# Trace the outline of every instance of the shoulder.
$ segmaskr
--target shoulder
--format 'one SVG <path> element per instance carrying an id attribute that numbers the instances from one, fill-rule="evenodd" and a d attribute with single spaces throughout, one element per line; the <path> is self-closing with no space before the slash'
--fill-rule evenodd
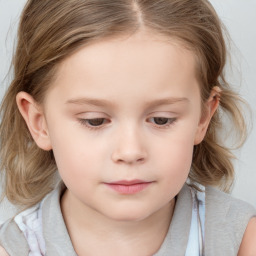
<path id="1" fill-rule="evenodd" d="M 256 255 L 256 217 L 255 217 L 251 219 L 248 224 L 241 243 L 239 251 L 238 256 L 252 256 Z"/>
<path id="2" fill-rule="evenodd" d="M 10 219 L 3 223 L 0 227 L 0 256 L 4 256 L 9 254 L 5 254 L 3 254 L 7 252 L 12 255 L 26 255 L 28 252 L 28 247 L 27 242 L 22 232 L 16 224 L 14 220 Z M 24 254 L 19 254 L 21 252 Z"/>
<path id="3" fill-rule="evenodd" d="M 0 256 L 9 256 L 4 248 L 0 246 Z"/>
<path id="4" fill-rule="evenodd" d="M 248 203 L 246 202 L 233 197 L 231 195 L 221 191 L 213 187 L 206 187 L 206 207 L 218 214 L 222 214 L 226 219 L 233 218 L 244 218 L 256 216 L 256 212 L 255 208 Z"/>
<path id="5" fill-rule="evenodd" d="M 218 250 L 217 256 L 219 252 L 221 256 L 221 251 L 227 253 L 224 255 L 237 255 L 242 241 L 249 223 L 256 215 L 256 211 L 254 207 L 247 203 L 241 200 L 235 198 L 230 195 L 212 187 L 206 187 L 206 212 L 205 229 L 205 233 L 207 246 L 209 251 L 214 250 Z"/>

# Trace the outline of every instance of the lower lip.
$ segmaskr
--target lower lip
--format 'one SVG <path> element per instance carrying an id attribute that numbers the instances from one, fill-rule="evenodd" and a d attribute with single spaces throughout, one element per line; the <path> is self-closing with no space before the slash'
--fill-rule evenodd
<path id="1" fill-rule="evenodd" d="M 106 185 L 112 189 L 116 191 L 121 194 L 135 194 L 142 191 L 143 190 L 148 187 L 151 183 L 152 182 L 147 182 L 149 183 L 141 183 L 128 185 L 116 184 L 111 184 L 107 183 Z"/>

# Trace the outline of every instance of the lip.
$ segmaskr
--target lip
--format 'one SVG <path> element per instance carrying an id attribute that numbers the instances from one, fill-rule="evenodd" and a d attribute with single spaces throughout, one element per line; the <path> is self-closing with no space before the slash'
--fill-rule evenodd
<path id="1" fill-rule="evenodd" d="M 140 180 L 119 180 L 121 181 L 117 181 L 109 183 L 103 183 L 113 190 L 121 194 L 135 194 L 140 192 L 145 189 L 153 183 L 153 182 L 149 181 L 151 182 Z"/>

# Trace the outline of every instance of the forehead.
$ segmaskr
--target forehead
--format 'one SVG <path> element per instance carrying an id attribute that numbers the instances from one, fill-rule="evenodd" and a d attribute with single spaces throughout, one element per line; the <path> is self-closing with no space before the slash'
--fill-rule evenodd
<path id="1" fill-rule="evenodd" d="M 197 86 L 195 67 L 195 58 L 193 52 L 186 48 L 179 41 L 147 32 L 139 32 L 129 36 L 105 39 L 94 43 L 88 46 L 83 47 L 63 61 L 58 68 L 57 77 L 53 84 L 52 88 L 61 87 L 62 92 L 68 91 L 70 97 L 76 97 L 80 94 L 86 93 L 88 95 L 95 93 L 109 98 L 114 97 L 120 98 L 120 94 L 133 95 L 134 98 L 140 92 L 146 94 L 157 94 L 165 96 L 167 90 L 172 89 L 172 96 L 183 97 L 182 90 L 186 88 L 188 94 L 194 84 Z"/>
<path id="2" fill-rule="evenodd" d="M 180 58 L 185 57 L 188 61 L 181 63 L 194 68 L 195 66 L 195 57 L 193 52 L 185 43 L 180 40 L 151 32 L 147 30 L 148 31 L 141 31 L 134 34 L 111 38 L 104 38 L 98 41 L 89 44 L 81 48 L 62 62 L 59 68 L 71 68 L 69 67 L 82 61 L 87 67 L 87 69 L 91 67 L 90 71 L 95 70 L 95 65 L 97 65 L 98 69 L 106 64 L 110 67 L 112 67 L 116 64 L 129 64 L 129 61 L 139 61 L 139 63 L 144 62 L 143 66 L 147 67 L 151 64 L 156 66 L 160 60 L 162 64 L 162 68 L 167 61 L 170 60 L 169 65 L 178 54 Z M 149 65 L 144 65 L 146 61 Z M 183 61 L 182 59 L 179 64 Z"/>

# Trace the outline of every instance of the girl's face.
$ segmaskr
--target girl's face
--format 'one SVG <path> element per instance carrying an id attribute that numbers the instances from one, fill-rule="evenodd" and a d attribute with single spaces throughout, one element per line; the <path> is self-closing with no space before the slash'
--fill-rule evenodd
<path id="1" fill-rule="evenodd" d="M 191 166 L 193 147 L 202 140 L 209 120 L 201 117 L 201 105 L 199 83 L 196 78 L 194 54 L 175 41 L 167 42 L 164 38 L 158 37 L 153 34 L 140 32 L 129 37 L 104 40 L 81 49 L 63 61 L 58 71 L 57 77 L 47 95 L 44 106 L 44 115 L 46 122 L 46 132 L 55 157 L 59 172 L 68 189 L 69 200 L 85 210 L 91 210 L 111 219 L 120 220 L 141 220 L 159 211 L 169 204 L 185 183 Z"/>

